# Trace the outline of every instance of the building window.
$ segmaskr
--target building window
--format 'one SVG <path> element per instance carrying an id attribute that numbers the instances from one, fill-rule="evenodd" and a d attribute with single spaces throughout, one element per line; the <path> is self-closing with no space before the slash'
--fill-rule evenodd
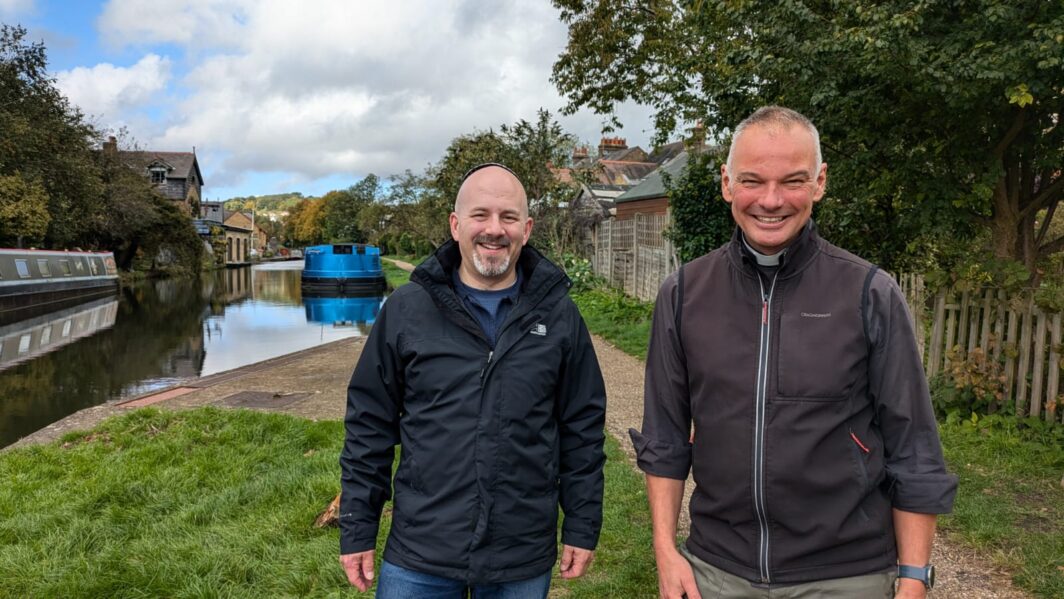
<path id="1" fill-rule="evenodd" d="M 29 278 L 30 276 L 27 260 L 23 259 L 15 259 L 16 268 L 17 272 L 20 278 Z"/>
<path id="2" fill-rule="evenodd" d="M 40 273 L 42 277 L 51 277 L 47 259 L 38 259 L 37 262 Z"/>
<path id="3" fill-rule="evenodd" d="M 152 183 L 158 184 L 165 183 L 166 179 L 166 169 L 158 167 L 155 167 L 150 169 Z"/>

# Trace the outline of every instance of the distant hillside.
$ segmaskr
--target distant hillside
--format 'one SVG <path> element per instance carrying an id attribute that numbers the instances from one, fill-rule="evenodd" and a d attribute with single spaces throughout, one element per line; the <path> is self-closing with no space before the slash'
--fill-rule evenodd
<path id="1" fill-rule="evenodd" d="M 301 193 L 290 193 L 256 196 L 239 197 L 228 200 L 223 204 L 227 211 L 251 211 L 253 204 L 257 212 L 270 212 L 287 211 L 306 198 Z"/>

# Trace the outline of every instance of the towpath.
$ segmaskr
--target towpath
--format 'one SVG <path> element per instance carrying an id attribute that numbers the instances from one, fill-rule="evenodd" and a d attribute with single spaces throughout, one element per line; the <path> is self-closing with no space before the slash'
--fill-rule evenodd
<path id="1" fill-rule="evenodd" d="M 67 431 L 87 429 L 108 417 L 148 404 L 172 410 L 199 406 L 240 407 L 281 412 L 312 419 L 340 419 L 344 417 L 346 385 L 365 341 L 361 338 L 349 338 L 227 372 L 191 381 L 177 387 L 121 404 L 110 404 L 88 408 L 19 441 L 14 446 L 55 440 Z M 939 572 L 934 598 L 1022 599 L 1030 596 L 1013 587 L 1010 577 L 965 545 L 940 532 L 936 540 L 933 560 Z M 644 366 L 642 361 L 623 352 L 599 337 L 592 336 L 607 388 L 607 430 L 623 447 L 634 469 L 634 452 L 626 431 L 641 426 Z M 685 533 L 688 526 L 685 500 L 680 532 Z M 413 265 L 396 261 L 401 268 L 412 270 Z M 688 480 L 687 493 L 689 499 L 692 483 Z"/>

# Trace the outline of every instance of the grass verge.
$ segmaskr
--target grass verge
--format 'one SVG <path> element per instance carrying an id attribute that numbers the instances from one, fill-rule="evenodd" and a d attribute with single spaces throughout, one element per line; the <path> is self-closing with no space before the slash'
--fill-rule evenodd
<path id="1" fill-rule="evenodd" d="M 137 597 L 336 597 L 353 595 L 337 561 L 338 530 L 312 528 L 312 521 L 337 492 L 339 475 L 337 457 L 344 436 L 340 421 L 313 422 L 286 415 L 206 408 L 179 412 L 144 409 L 106 422 L 91 432 L 69 435 L 56 444 L 0 452 L 0 563 L 0 597 L 132 598 Z M 649 596 L 656 587 L 651 554 L 650 526 L 643 486 L 615 442 L 607 436 L 608 450 L 605 524 L 596 562 L 586 579 L 570 582 L 556 579 L 553 597 Z M 389 521 L 386 515 L 378 548 L 382 548 Z"/>
<path id="2" fill-rule="evenodd" d="M 381 261 L 382 269 L 389 287 L 394 289 L 408 282 L 410 273 L 397 266 L 387 259 Z"/>
<path id="3" fill-rule="evenodd" d="M 653 304 L 633 299 L 614 289 L 597 287 L 584 290 L 573 291 L 570 295 L 578 307 L 590 331 L 606 339 L 626 353 L 645 360 L 653 308 Z"/>
<path id="4" fill-rule="evenodd" d="M 1061 442 L 1062 435 L 1044 430 L 1024 428 L 1015 419 L 991 417 L 993 425 L 974 424 L 970 421 L 948 421 L 940 426 L 944 451 L 951 468 L 961 478 L 953 514 L 940 519 L 942 528 L 967 543 L 1011 573 L 1016 584 L 1040 597 L 1064 597 L 1064 479 L 1064 446 Z"/>

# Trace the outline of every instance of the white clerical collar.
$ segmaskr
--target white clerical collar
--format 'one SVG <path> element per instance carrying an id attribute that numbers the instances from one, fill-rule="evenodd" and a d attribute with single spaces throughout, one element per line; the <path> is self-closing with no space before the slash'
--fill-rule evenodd
<path id="1" fill-rule="evenodd" d="M 787 250 L 786 248 L 783 250 L 772 255 L 767 255 L 760 252 L 753 248 L 745 239 L 745 233 L 742 233 L 742 239 L 743 243 L 746 248 L 753 256 L 759 266 L 772 267 L 779 267 L 781 257 Z"/>

